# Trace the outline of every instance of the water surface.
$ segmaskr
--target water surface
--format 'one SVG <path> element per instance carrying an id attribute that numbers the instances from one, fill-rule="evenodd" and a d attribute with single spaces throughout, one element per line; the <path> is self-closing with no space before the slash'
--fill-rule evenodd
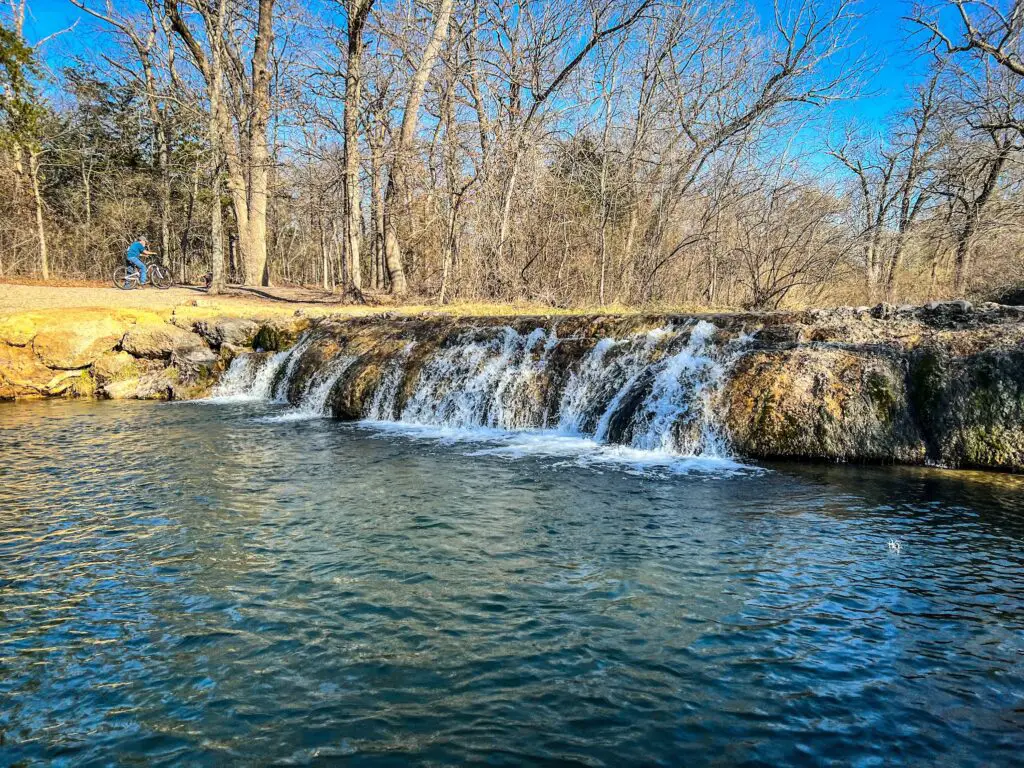
<path id="1" fill-rule="evenodd" d="M 760 472 L 731 466 L 661 467 L 550 446 L 531 451 L 531 439 L 473 438 L 277 417 L 289 412 L 270 405 L 49 402 L 0 406 L 0 761 L 68 765 L 456 764 L 471 760 L 510 765 L 1007 764 L 1019 759 L 1024 722 L 1024 488 L 1014 479 L 912 469 L 772 465 Z"/>

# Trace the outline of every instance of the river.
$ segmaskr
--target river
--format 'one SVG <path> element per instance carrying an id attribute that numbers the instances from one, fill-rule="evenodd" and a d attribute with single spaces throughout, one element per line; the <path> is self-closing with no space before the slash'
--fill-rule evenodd
<path id="1" fill-rule="evenodd" d="M 167 404 L 74 402 L 0 404 L 0 763 L 71 765 L 455 764 L 478 760 L 500 765 L 1009 764 L 1019 758 L 1024 730 L 1024 484 L 1014 478 L 922 469 L 816 465 L 747 466 L 724 458 L 664 461 L 560 435 L 453 430 L 308 418 L 285 406 L 223 398 L 220 402 Z"/>

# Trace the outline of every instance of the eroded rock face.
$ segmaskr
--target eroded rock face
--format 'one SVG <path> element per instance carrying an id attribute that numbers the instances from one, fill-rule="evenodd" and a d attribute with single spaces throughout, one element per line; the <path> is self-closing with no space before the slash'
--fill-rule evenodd
<path id="1" fill-rule="evenodd" d="M 127 352 L 119 351 L 107 353 L 98 358 L 92 365 L 91 371 L 96 383 L 100 385 L 137 376 L 140 372 L 140 361 Z"/>
<path id="2" fill-rule="evenodd" d="M 41 316 L 35 313 L 20 313 L 0 318 L 0 343 L 12 346 L 24 347 L 30 344 L 38 331 L 38 326 Z"/>
<path id="3" fill-rule="evenodd" d="M 645 358 L 650 370 L 614 370 L 590 383 L 587 395 L 606 404 L 615 395 L 615 411 L 576 403 L 574 426 L 589 435 L 601 424 L 603 439 L 629 444 L 654 416 L 650 402 L 661 355 L 676 355 L 687 340 L 682 331 L 702 321 L 715 325 L 708 342 L 721 353 L 714 364 L 722 366 L 712 403 L 716 425 L 735 453 L 746 457 L 920 463 L 1024 471 L 1024 308 L 947 301 L 920 307 L 881 306 L 793 312 L 713 314 L 687 317 L 661 315 L 486 318 L 376 316 L 318 321 L 289 366 L 286 396 L 295 404 L 314 390 L 326 395 L 325 408 L 338 419 L 398 418 L 416 395 L 442 401 L 461 385 L 438 375 L 438 360 L 456 370 L 466 344 L 502 344 L 519 333 L 518 344 L 535 332 L 544 351 L 544 364 L 526 368 L 503 384 L 504 423 L 515 428 L 558 425 L 564 394 L 587 356 L 607 348 L 607 361 L 629 367 L 633 347 L 609 341 L 670 335 L 678 341 Z M 185 398 L 205 395 L 233 357 L 260 349 L 271 351 L 289 347 L 309 323 L 306 319 L 259 321 L 212 317 L 193 323 L 184 315 L 169 323 L 156 317 L 130 318 L 116 350 L 111 345 L 109 329 L 126 320 L 115 316 L 108 324 L 90 315 L 91 331 L 58 339 L 52 316 L 36 313 L 0 319 L 0 398 L 95 395 L 113 398 Z M 693 444 L 706 426 L 695 412 L 680 410 L 670 428 L 680 444 Z M 374 412 L 380 392 L 388 392 L 387 412 Z M 426 372 L 434 376 L 428 393 L 419 385 Z"/>
<path id="4" fill-rule="evenodd" d="M 913 418 L 903 360 L 884 354 L 831 349 L 800 349 L 756 351 L 743 356 L 733 368 L 724 392 L 725 423 L 736 449 L 747 456 L 884 461 L 919 463 L 926 457 L 925 443 Z"/>
<path id="5" fill-rule="evenodd" d="M 21 397 L 39 397 L 45 395 L 48 382 L 54 377 L 55 372 L 41 363 L 35 355 L 31 347 L 0 345 L 0 399 L 13 399 Z"/>
<path id="6" fill-rule="evenodd" d="M 263 322 L 245 318 L 209 317 L 199 324 L 209 333 L 209 339 L 192 331 L 193 321 L 172 315 L 166 319 L 156 313 L 137 310 L 71 309 L 22 313 L 0 316 L 0 400 L 38 397 L 183 398 L 204 396 L 233 355 L 251 350 L 252 338 Z M 305 326 L 308 321 L 274 319 L 272 323 L 283 339 L 295 339 L 298 325 Z"/>
<path id="7" fill-rule="evenodd" d="M 201 321 L 195 324 L 195 331 L 205 339 L 210 345 L 218 348 L 226 344 L 239 347 L 251 347 L 261 325 L 254 320 L 241 318 L 226 318 L 213 321 Z"/>
<path id="8" fill-rule="evenodd" d="M 947 465 L 1021 471 L 1024 467 L 1024 346 L 990 349 L 962 356 L 951 354 L 946 348 L 931 346 L 915 351 L 911 358 L 910 389 L 917 416 L 932 459 Z"/>
<path id="9" fill-rule="evenodd" d="M 731 349 L 713 406 L 717 423 L 732 450 L 740 457 L 938 464 L 1024 471 L 1024 313 L 994 304 L 975 308 L 963 302 L 945 302 L 923 307 L 880 306 L 814 312 L 704 316 L 718 328 L 712 339 L 720 350 Z M 468 344 L 500 338 L 507 326 L 524 336 L 538 328 L 558 340 L 532 378 L 519 375 L 514 386 L 523 388 L 523 428 L 558 423 L 558 407 L 568 381 L 601 339 L 621 339 L 672 325 L 684 327 L 695 319 L 636 315 L 628 318 L 600 317 L 459 319 L 439 317 L 413 319 L 394 317 L 320 323 L 317 338 L 298 359 L 288 398 L 297 403 L 312 382 L 344 356 L 355 358 L 333 388 L 327 404 L 335 419 L 365 419 L 373 410 L 373 401 L 401 357 L 401 375 L 389 412 L 374 417 L 398 418 L 418 387 L 423 367 Z M 603 438 L 611 442 L 631 443 L 656 370 L 637 371 L 619 395 L 615 409 L 604 417 Z M 672 428 L 684 438 L 704 428 L 692 413 L 680 414 Z M 602 411 L 582 408 L 578 429 L 592 434 Z M 608 379 L 609 392 L 594 382 L 591 395 L 606 402 L 622 385 L 622 379 Z M 436 401 L 449 396 L 443 379 L 430 384 Z M 610 346 L 606 359 L 629 354 L 629 347 Z"/>
<path id="10" fill-rule="evenodd" d="M 139 376 L 106 383 L 99 391 L 100 395 L 108 399 L 155 399 L 160 400 L 173 398 L 174 389 L 178 382 L 177 372 L 173 369 L 160 369 Z"/>
<path id="11" fill-rule="evenodd" d="M 140 326 L 129 329 L 121 340 L 120 348 L 136 357 L 151 358 L 169 358 L 176 352 L 183 352 L 206 348 L 206 343 L 202 337 L 195 333 L 169 324 L 158 326 Z"/>

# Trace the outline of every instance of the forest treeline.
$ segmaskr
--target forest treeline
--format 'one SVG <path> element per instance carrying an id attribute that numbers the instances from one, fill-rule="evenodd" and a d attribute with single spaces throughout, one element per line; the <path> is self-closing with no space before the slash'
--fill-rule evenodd
<path id="1" fill-rule="evenodd" d="M 906 46 L 923 73 L 884 123 L 852 120 L 876 62 L 855 0 L 779 0 L 775 6 L 728 0 L 76 0 L 83 21 L 42 41 L 26 38 L 26 0 L 12 0 L 0 27 L 0 276 L 105 279 L 134 235 L 144 232 L 181 281 L 198 281 L 212 271 L 215 291 L 227 283 L 316 285 L 351 294 L 371 290 L 438 301 L 533 301 L 555 306 L 689 304 L 766 308 L 807 303 L 859 303 L 986 295 L 1019 281 L 1024 268 L 1024 0 L 937 0 L 906 6 Z"/>

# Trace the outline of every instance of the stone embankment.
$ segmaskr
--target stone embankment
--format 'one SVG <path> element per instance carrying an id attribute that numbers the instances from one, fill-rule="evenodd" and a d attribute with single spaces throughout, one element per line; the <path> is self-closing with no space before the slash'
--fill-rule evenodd
<path id="1" fill-rule="evenodd" d="M 424 361 L 471 333 L 486 335 L 508 325 L 523 335 L 539 327 L 559 338 L 529 397 L 552 404 L 574 365 L 603 338 L 621 338 L 670 325 L 683 327 L 699 318 L 715 324 L 718 347 L 735 349 L 713 408 L 735 454 L 748 457 L 909 463 L 1024 471 L 1024 308 L 989 304 L 974 307 L 963 301 L 909 307 L 848 308 L 791 312 L 710 314 L 698 316 L 639 315 L 619 316 L 537 316 L 509 318 L 379 315 L 355 319 L 329 318 L 314 321 L 293 317 L 264 320 L 226 317 L 158 316 L 146 312 L 93 310 L 22 314 L 0 318 L 0 398 L 91 396 L 114 398 L 187 398 L 205 395 L 232 357 L 243 351 L 278 349 L 315 321 L 317 341 L 303 352 L 288 394 L 294 402 L 318 371 L 339 355 L 357 358 L 331 392 L 328 411 L 338 419 L 360 418 L 399 356 L 403 367 L 395 415 L 412 391 Z"/>
<path id="2" fill-rule="evenodd" d="M 291 344 L 308 323 L 303 317 L 245 318 L 171 311 L 165 314 L 129 309 L 66 309 L 19 313 L 0 317 L 0 400 L 52 397 L 98 397 L 112 399 L 187 399 L 205 396 L 234 354 L 255 349 L 273 349 Z"/>

